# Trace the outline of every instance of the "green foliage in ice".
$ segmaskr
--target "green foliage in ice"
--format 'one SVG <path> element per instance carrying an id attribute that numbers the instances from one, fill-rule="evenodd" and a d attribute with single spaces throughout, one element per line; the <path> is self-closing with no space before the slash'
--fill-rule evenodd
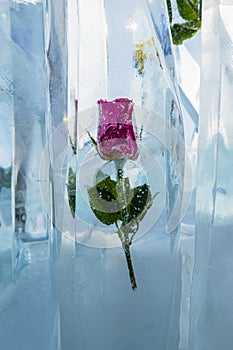
<path id="1" fill-rule="evenodd" d="M 173 42 L 176 46 L 182 44 L 184 40 L 191 38 L 197 33 L 197 31 L 201 29 L 201 20 L 202 0 L 176 0 L 177 8 L 181 18 L 185 21 L 181 23 L 173 23 L 173 11 L 172 4 L 171 0 L 167 0 L 167 4 L 170 24 Z"/>
<path id="2" fill-rule="evenodd" d="M 148 185 L 146 184 L 131 189 L 128 178 L 123 178 L 119 181 L 112 180 L 109 176 L 103 174 L 103 179 L 94 186 L 88 189 L 89 200 L 91 208 L 96 217 L 104 224 L 109 225 L 119 222 L 123 223 L 121 227 L 123 230 L 125 226 L 131 223 L 134 226 L 138 226 L 140 221 L 142 220 L 152 203 L 152 196 Z M 109 203 L 113 203 L 110 207 Z"/>
<path id="3" fill-rule="evenodd" d="M 75 213 L 76 197 L 76 175 L 75 171 L 73 171 L 72 167 L 69 167 L 68 178 L 67 188 L 68 200 L 72 216 L 75 217 Z"/>

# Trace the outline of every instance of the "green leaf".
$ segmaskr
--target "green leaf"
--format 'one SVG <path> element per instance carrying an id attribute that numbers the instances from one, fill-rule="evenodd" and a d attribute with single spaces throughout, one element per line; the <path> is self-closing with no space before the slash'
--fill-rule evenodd
<path id="1" fill-rule="evenodd" d="M 174 24 L 171 28 L 173 42 L 175 45 L 179 45 L 183 43 L 183 41 L 192 37 L 196 34 L 196 33 L 201 27 L 201 22 L 197 22 L 189 21 L 191 22 L 187 22 L 180 24 Z"/>
<path id="2" fill-rule="evenodd" d="M 186 20 L 191 21 L 189 20 L 194 21 L 199 20 L 199 17 L 198 0 L 177 0 L 177 6 L 181 17 Z"/>
<path id="3" fill-rule="evenodd" d="M 76 200 L 76 196 L 74 195 L 69 194 L 68 196 L 68 200 L 72 216 L 73 216 L 74 219 L 75 216 L 75 210 Z"/>
<path id="4" fill-rule="evenodd" d="M 139 217 L 140 215 L 144 210 L 147 206 L 150 201 L 151 197 L 151 193 L 150 192 L 148 184 L 144 184 L 133 189 L 133 196 L 131 201 L 127 208 L 128 214 L 128 215 L 124 217 L 123 221 L 123 225 L 125 225 L 129 223 Z"/>
<path id="5" fill-rule="evenodd" d="M 139 226 L 140 222 L 141 222 L 152 205 L 153 203 L 153 199 L 159 194 L 157 193 L 152 197 L 150 190 L 148 185 L 144 184 L 143 186 L 138 186 L 138 187 L 133 190 L 135 190 L 135 194 L 130 204 L 130 208 L 131 212 L 128 218 L 128 220 L 123 222 L 121 227 L 121 231 L 125 234 L 131 234 L 130 243 L 131 244 L 136 233 L 137 233 Z"/>
<path id="6" fill-rule="evenodd" d="M 144 217 L 151 206 L 153 201 L 149 187 L 147 184 L 131 189 L 128 177 L 124 178 L 117 182 L 111 179 L 110 176 L 105 175 L 101 170 L 96 174 L 96 178 L 101 180 L 94 186 L 88 189 L 89 202 L 92 210 L 97 219 L 107 226 L 121 221 L 122 223 L 121 228 L 122 232 L 134 234 L 137 232 L 139 223 Z"/>
<path id="7" fill-rule="evenodd" d="M 71 211 L 73 217 L 75 217 L 76 196 L 76 174 L 70 166 L 68 173 L 68 181 L 67 188 L 68 200 Z"/>
<path id="8" fill-rule="evenodd" d="M 91 206 L 91 208 L 93 212 L 99 221 L 100 221 L 104 224 L 109 226 L 110 225 L 116 223 L 120 218 L 120 212 L 112 213 L 108 213 L 99 211 L 95 209 Z"/>
<path id="9" fill-rule="evenodd" d="M 172 11 L 171 0 L 167 0 L 167 5 L 168 11 L 171 30 L 173 42 L 173 44 L 178 45 L 182 44 L 184 40 L 192 38 L 197 32 L 201 27 L 202 0 L 176 0 L 176 3 L 180 16 L 187 22 L 183 23 L 176 23 L 172 25 Z"/>
<path id="10" fill-rule="evenodd" d="M 88 189 L 89 202 L 92 210 L 96 217 L 103 223 L 107 225 L 110 225 L 117 222 L 121 217 L 121 205 L 118 200 L 117 201 L 118 196 L 116 188 L 117 182 L 111 179 L 110 176 L 107 176 L 101 172 L 102 173 L 98 172 L 96 176 L 97 179 L 106 176 L 104 179 L 99 182 L 93 187 Z"/>
<path id="11" fill-rule="evenodd" d="M 144 185 L 136 187 L 134 190 L 134 195 L 130 204 L 130 218 L 134 219 L 142 212 L 146 205 L 148 198 L 148 196 L 149 188 L 147 184 L 144 184 Z"/>
<path id="12" fill-rule="evenodd" d="M 116 186 L 117 186 L 117 182 L 111 179 L 110 176 L 107 176 L 101 181 L 96 184 L 96 188 L 100 197 L 101 198 L 107 201 L 112 201 L 117 199 L 118 197 Z M 97 178 L 98 180 L 98 176 L 100 176 L 101 175 L 97 173 L 96 179 Z"/>

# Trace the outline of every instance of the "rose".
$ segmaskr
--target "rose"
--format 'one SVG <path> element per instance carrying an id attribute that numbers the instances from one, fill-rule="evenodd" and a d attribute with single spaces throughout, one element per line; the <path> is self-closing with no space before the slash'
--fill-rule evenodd
<path id="1" fill-rule="evenodd" d="M 135 134 L 132 122 L 133 106 L 132 100 L 125 98 L 119 98 L 112 101 L 100 100 L 98 101 L 99 107 L 99 117 L 98 140 L 98 151 L 101 157 L 106 160 L 121 159 L 136 159 L 138 154 L 138 148 Z"/>
<path id="2" fill-rule="evenodd" d="M 132 188 L 130 184 L 130 179 L 124 176 L 124 165 L 127 159 L 136 159 L 138 155 L 138 147 L 132 121 L 133 107 L 132 100 L 125 98 L 119 98 L 112 101 L 98 100 L 100 114 L 97 143 L 88 130 L 87 132 L 99 155 L 105 160 L 114 162 L 116 167 L 116 179 L 108 175 L 103 173 L 101 169 L 98 170 L 94 179 L 94 186 L 87 188 L 90 206 L 97 219 L 105 225 L 109 226 L 114 224 L 116 229 L 124 251 L 127 263 L 132 290 L 137 290 L 137 285 L 130 251 L 130 247 L 139 228 L 139 225 L 150 208 L 154 198 L 158 193 L 152 197 L 149 186 L 145 183 L 136 187 Z M 69 172 L 69 180 L 67 186 L 69 202 L 73 217 L 75 214 L 75 207 L 76 175 L 70 167 Z M 76 148 L 70 137 L 71 147 L 76 154 Z"/>

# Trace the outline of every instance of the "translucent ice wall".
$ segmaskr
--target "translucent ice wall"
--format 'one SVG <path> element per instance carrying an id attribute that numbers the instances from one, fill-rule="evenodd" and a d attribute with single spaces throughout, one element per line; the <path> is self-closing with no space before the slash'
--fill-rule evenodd
<path id="1" fill-rule="evenodd" d="M 53 212 L 51 217 L 53 224 L 53 231 L 50 242 L 50 251 L 52 278 L 52 293 L 53 299 L 60 301 L 59 310 L 55 315 L 56 320 L 60 322 L 61 348 L 74 350 L 74 329 L 75 325 L 74 312 L 74 289 L 73 285 L 74 271 L 74 243 L 70 238 L 74 232 L 74 220 L 68 207 L 67 192 L 68 173 L 71 160 L 74 167 L 76 158 L 72 151 L 71 144 L 75 143 L 75 102 L 77 99 L 77 93 L 76 89 L 77 81 L 77 71 L 75 67 L 77 64 L 77 37 L 76 33 L 77 27 L 77 0 L 47 0 L 46 24 L 47 28 L 46 47 L 47 58 L 46 59 L 46 66 L 48 86 L 48 95 L 49 113 L 51 120 L 50 138 L 48 144 L 51 156 L 49 166 L 52 180 L 53 204 Z M 59 283 L 58 285 L 56 277 L 59 274 Z M 42 197 L 47 198 L 44 192 Z M 47 165 L 46 158 L 44 160 Z"/>
<path id="2" fill-rule="evenodd" d="M 1 38 L 0 51 L 0 124 L 0 199 L 0 317 L 10 303 L 15 292 L 15 287 L 12 282 L 12 267 L 11 254 L 13 230 L 11 210 L 12 204 L 11 186 L 12 168 L 12 139 L 13 135 L 12 131 L 13 119 L 13 107 L 11 89 L 11 78 L 12 74 L 11 65 L 11 52 L 9 44 L 9 33 L 10 29 L 9 14 L 9 6 L 5 3 L 0 5 L 1 12 L 0 19 L 0 34 Z"/>
<path id="3" fill-rule="evenodd" d="M 0 160 L 1 170 L 1 188 L 0 199 L 4 199 L 5 208 L 0 207 L 0 213 L 3 230 L 0 252 L 1 265 L 0 286 L 0 344 L 4 350 L 59 350 L 59 322 L 57 268 L 59 263 L 60 270 L 62 350 L 120 348 L 177 350 L 179 341 L 180 259 L 178 243 L 171 251 L 171 236 L 166 233 L 167 220 L 182 192 L 183 156 L 171 134 L 163 132 L 165 122 L 174 127 L 182 140 L 182 122 L 175 83 L 174 70 L 165 2 L 138 1 L 92 1 L 38 0 L 4 1 L 0 2 L 1 27 L 0 56 L 1 88 L 1 141 L 4 145 Z M 154 189 L 165 180 L 165 186 L 150 218 L 153 221 L 165 199 L 167 204 L 156 225 L 149 228 L 147 234 L 136 241 L 132 249 L 140 288 L 136 295 L 131 293 L 122 250 L 114 245 L 93 247 L 80 240 L 81 227 L 77 226 L 75 238 L 74 221 L 68 220 L 71 225 L 68 229 L 62 225 L 68 223 L 65 214 L 66 170 L 74 164 L 64 157 L 62 177 L 59 163 L 61 154 L 75 139 L 75 102 L 77 98 L 77 84 L 81 112 L 95 105 L 98 98 L 132 97 L 138 106 L 138 127 L 144 122 L 144 141 L 154 155 L 152 164 L 141 156 L 142 163 L 147 167 L 147 176 L 155 172 L 155 178 L 150 182 Z M 97 119 L 85 119 L 85 114 L 80 113 L 79 130 L 80 151 L 79 156 L 80 165 L 86 150 L 90 151 L 91 145 L 86 133 L 86 128 L 96 128 Z M 154 117 L 156 113 L 161 115 L 160 124 L 163 141 L 150 138 L 151 129 L 156 133 L 159 128 Z M 8 182 L 11 175 L 11 151 L 13 162 L 13 183 Z M 48 153 L 42 166 L 40 162 L 45 149 Z M 83 180 L 93 173 L 92 169 L 84 173 Z M 77 213 L 85 213 L 80 201 Z M 84 240 L 90 239 L 93 232 L 87 232 Z M 69 52 L 67 52 L 67 34 L 69 38 Z M 144 113 L 144 108 L 152 112 Z M 70 65 L 67 71 L 67 58 Z"/>
<path id="4" fill-rule="evenodd" d="M 166 233 L 167 219 L 170 215 L 177 199 L 182 191 L 183 159 L 182 151 L 165 128 L 166 122 L 174 127 L 182 139 L 182 120 L 175 88 L 174 71 L 169 43 L 170 37 L 164 2 L 130 1 L 93 1 L 79 0 L 78 5 L 78 93 L 79 103 L 78 126 L 78 163 L 77 216 L 75 256 L 75 339 L 77 347 L 112 349 L 140 348 L 177 349 L 179 340 L 179 325 L 180 279 L 179 272 L 180 260 L 178 244 L 171 250 L 171 235 Z M 155 205 L 163 198 L 166 202 L 159 220 L 151 225 L 146 234 L 132 244 L 132 253 L 138 278 L 138 291 L 131 293 L 125 261 L 116 232 L 113 227 L 109 229 L 95 219 L 91 211 L 85 189 L 91 186 L 98 167 L 102 166 L 88 137 L 87 130 L 96 138 L 98 122 L 97 100 L 102 99 L 112 100 L 121 97 L 133 99 L 138 130 L 143 126 L 143 134 L 142 145 L 151 151 L 154 160 L 142 156 L 142 151 L 139 160 L 148 177 L 155 171 L 157 179 L 151 180 L 151 188 L 159 187 L 161 178 L 167 183 Z M 162 139 L 150 137 L 153 133 L 157 135 L 160 130 Z M 158 207 L 150 210 L 153 216 L 158 215 Z M 137 167 L 132 165 L 136 180 L 137 176 Z M 159 177 L 159 169 L 163 169 L 164 173 Z M 159 113 L 161 117 L 160 122 L 155 118 Z M 145 225 L 151 220 L 145 217 Z M 168 147 L 168 158 L 164 144 Z M 158 163 L 152 163 L 156 158 Z"/>
<path id="5" fill-rule="evenodd" d="M 50 119 L 47 110 L 47 81 L 45 65 L 46 58 L 45 49 L 45 34 L 46 28 L 44 18 L 47 10 L 45 1 L 0 1 L 0 29 L 1 33 L 0 50 L 0 79 L 1 83 L 0 102 L 1 145 L 0 162 L 1 167 L 0 182 L 1 216 L 0 239 L 1 246 L 0 251 L 1 268 L 0 279 L 0 343 L 2 349 L 26 349 L 45 350 L 59 349 L 58 323 L 56 315 L 58 312 L 56 300 L 53 293 L 53 280 L 51 271 L 51 234 L 50 215 L 45 209 L 41 194 L 41 185 L 43 181 L 47 201 L 52 207 L 52 200 L 49 176 L 49 167 L 41 167 L 41 159 L 48 137 L 49 123 Z"/>
<path id="6" fill-rule="evenodd" d="M 232 301 L 233 289 L 233 230 L 233 179 L 232 175 L 233 163 L 233 122 L 232 118 L 233 102 L 232 96 L 233 88 L 233 68 L 232 64 L 233 46 L 233 5 L 231 1 L 225 0 L 207 0 L 203 2 L 202 55 L 200 117 L 197 180 L 196 219 L 196 248 L 194 274 L 192 286 L 190 324 L 190 350 L 217 350 L 221 349 L 228 350 L 232 349 L 233 337 L 232 329 L 233 321 L 233 305 Z"/>

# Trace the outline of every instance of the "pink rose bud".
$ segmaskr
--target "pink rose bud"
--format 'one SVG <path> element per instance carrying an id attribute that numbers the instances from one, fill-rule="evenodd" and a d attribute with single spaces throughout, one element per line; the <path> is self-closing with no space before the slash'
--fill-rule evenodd
<path id="1" fill-rule="evenodd" d="M 100 100 L 98 101 L 99 107 L 99 117 L 98 140 L 98 149 L 101 157 L 107 160 L 120 159 L 136 159 L 138 152 L 138 148 L 132 122 L 133 105 L 132 100 L 125 98 L 120 98 L 112 101 Z"/>

